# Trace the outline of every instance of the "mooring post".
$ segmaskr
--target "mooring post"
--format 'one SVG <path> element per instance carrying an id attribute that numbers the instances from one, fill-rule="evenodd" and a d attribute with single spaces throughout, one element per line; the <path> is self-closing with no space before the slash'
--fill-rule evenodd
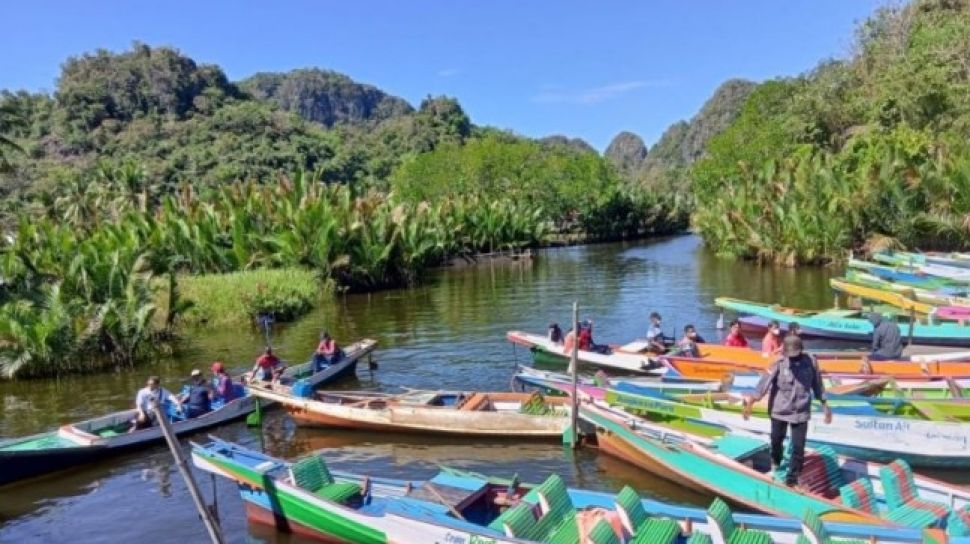
<path id="1" fill-rule="evenodd" d="M 193 477 L 180 445 L 171 427 L 164 410 L 156 400 L 153 404 L 153 408 L 156 418 L 181 474 L 186 483 L 188 489 L 213 544 L 224 544 L 225 541 L 218 523 L 203 501 L 201 493 Z"/>
<path id="2" fill-rule="evenodd" d="M 571 430 L 572 448 L 577 449 L 579 445 L 578 422 L 578 410 L 579 406 L 578 397 L 578 344 L 579 332 L 578 309 L 578 302 L 574 302 L 573 307 L 573 327 L 574 341 L 571 355 L 570 370 L 572 383 L 571 408 Z"/>

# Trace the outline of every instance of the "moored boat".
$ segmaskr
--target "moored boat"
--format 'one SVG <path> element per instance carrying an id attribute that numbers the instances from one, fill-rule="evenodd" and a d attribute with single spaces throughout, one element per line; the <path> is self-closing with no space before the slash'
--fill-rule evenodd
<path id="1" fill-rule="evenodd" d="M 708 511 L 643 499 L 627 486 L 617 494 L 570 489 L 554 474 L 538 486 L 446 469 L 426 481 L 404 481 L 331 471 L 323 458 L 315 453 L 291 463 L 229 443 L 217 441 L 206 445 L 193 444 L 193 461 L 199 468 L 237 482 L 250 521 L 328 541 L 372 544 L 477 543 L 528 543 L 631 542 L 657 544 L 711 541 L 710 536 L 727 541 L 735 534 L 753 543 L 792 543 L 806 532 L 828 532 L 830 536 L 867 539 L 893 544 L 922 542 L 921 531 L 877 523 L 863 524 L 826 521 L 806 531 L 799 520 L 749 514 L 734 514 L 719 500 Z"/>
<path id="2" fill-rule="evenodd" d="M 694 489 L 714 493 L 738 504 L 779 516 L 802 516 L 808 509 L 824 520 L 912 527 L 948 527 L 951 534 L 963 537 L 969 517 L 970 492 L 959 486 L 914 474 L 905 462 L 897 461 L 882 465 L 837 455 L 828 447 L 807 448 L 798 488 L 786 486 L 780 476 L 788 469 L 784 464 L 777 473 L 772 473 L 767 439 L 740 433 L 715 432 L 708 436 L 642 420 L 603 404 L 582 403 L 580 417 L 596 426 L 597 442 L 602 450 L 661 476 Z"/>
<path id="3" fill-rule="evenodd" d="M 665 373 L 667 368 L 655 360 L 655 355 L 647 352 L 648 343 L 644 341 L 636 341 L 620 346 L 609 346 L 607 354 L 594 351 L 578 350 L 578 359 L 580 363 L 589 365 L 634 373 L 657 375 Z M 571 354 L 564 353 L 563 344 L 554 342 L 544 336 L 520 331 L 509 331 L 506 336 L 508 341 L 514 344 L 528 348 L 532 354 L 535 364 L 542 365 L 564 366 L 569 364 Z"/>
<path id="4" fill-rule="evenodd" d="M 14 438 L 0 441 L 0 485 L 43 474 L 69 468 L 154 444 L 164 439 L 159 426 L 128 432 L 136 413 L 133 408 L 62 426 L 57 430 L 26 437 Z M 308 363 L 287 368 L 279 381 L 271 385 L 281 393 L 289 393 L 291 388 L 306 392 L 352 372 L 358 360 L 375 349 L 375 340 L 363 340 L 346 347 L 345 357 L 336 363 L 319 369 Z M 214 401 L 211 411 L 194 418 L 188 418 L 172 405 L 165 406 L 173 431 L 178 435 L 188 434 L 221 425 L 244 417 L 256 409 L 258 400 L 249 394 L 249 389 L 238 380 L 234 384 L 234 398 L 228 402 Z"/>
<path id="5" fill-rule="evenodd" d="M 841 359 L 816 358 L 820 369 L 825 374 L 849 376 L 884 376 L 900 380 L 930 378 L 970 378 L 970 361 L 874 361 L 863 358 Z M 745 362 L 737 362 L 732 360 L 702 359 L 671 355 L 661 358 L 662 362 L 670 367 L 672 374 L 692 379 L 709 380 L 721 380 L 735 373 L 765 372 L 774 363 L 774 358 L 753 359 Z"/>
<path id="6" fill-rule="evenodd" d="M 783 331 L 787 332 L 788 323 L 797 323 L 801 328 L 801 335 L 809 337 L 827 338 L 857 342 L 868 342 L 871 338 L 873 326 L 861 310 L 845 309 L 832 309 L 816 311 L 802 310 L 723 297 L 718 297 L 715 302 L 719 307 L 734 311 L 743 316 L 739 320 L 745 330 L 761 332 L 766 330 L 771 322 L 776 320 L 780 322 Z M 894 316 L 905 336 L 912 329 L 912 338 L 914 342 L 922 344 L 950 346 L 970 346 L 970 325 L 958 322 L 927 323 L 920 319 L 910 323 L 906 316 Z"/>
<path id="7" fill-rule="evenodd" d="M 562 398 L 545 398 L 537 393 L 487 392 L 408 391 L 401 394 L 366 392 L 345 392 L 319 391 L 309 398 L 253 387 L 252 393 L 261 398 L 281 404 L 297 424 L 362 430 L 429 433 L 471 436 L 542 437 L 559 437 L 569 422 L 568 405 Z"/>

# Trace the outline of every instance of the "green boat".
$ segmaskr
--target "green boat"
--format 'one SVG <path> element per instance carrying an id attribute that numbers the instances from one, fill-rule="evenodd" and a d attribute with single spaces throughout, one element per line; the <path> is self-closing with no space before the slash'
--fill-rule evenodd
<path id="1" fill-rule="evenodd" d="M 647 421 L 601 403 L 583 403 L 580 416 L 595 427 L 600 449 L 683 486 L 718 495 L 732 502 L 774 515 L 800 517 L 808 510 L 823 520 L 877 525 L 881 523 L 912 528 L 941 527 L 954 536 L 965 536 L 970 514 L 970 492 L 959 486 L 914 474 L 903 460 L 881 465 L 838 455 L 830 448 L 819 447 L 807 449 L 798 488 L 783 484 L 787 460 L 778 471 L 772 473 L 767 438 L 726 432 L 722 428 L 696 423 L 685 430 L 681 427 Z"/>

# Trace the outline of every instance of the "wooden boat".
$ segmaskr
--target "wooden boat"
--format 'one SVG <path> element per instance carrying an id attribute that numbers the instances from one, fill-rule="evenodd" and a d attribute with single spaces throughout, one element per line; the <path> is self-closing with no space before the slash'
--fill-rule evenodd
<path id="1" fill-rule="evenodd" d="M 918 301 L 897 292 L 884 290 L 832 277 L 829 282 L 832 289 L 850 296 L 886 303 L 905 311 L 911 310 L 924 315 L 934 314 L 937 309 L 934 305 Z"/>
<path id="2" fill-rule="evenodd" d="M 886 466 L 837 455 L 828 447 L 807 449 L 798 489 L 786 486 L 780 476 L 787 470 L 783 463 L 781 474 L 772 474 L 767 439 L 743 434 L 712 431 L 706 436 L 643 420 L 603 404 L 585 403 L 580 408 L 580 417 L 596 426 L 597 443 L 602 450 L 679 484 L 723 497 L 731 502 L 774 515 L 799 517 L 809 510 L 823 520 L 917 528 L 945 526 L 952 521 L 952 532 L 963 532 L 963 518 L 970 518 L 970 492 L 962 487 L 914 474 L 905 463 L 896 461 Z M 905 488 L 904 499 L 899 491 Z"/>
<path id="3" fill-rule="evenodd" d="M 970 293 L 967 289 L 961 290 L 954 289 L 944 290 L 930 290 L 897 283 L 885 280 L 871 274 L 859 270 L 847 269 L 845 276 L 846 281 L 872 288 L 899 293 L 923 303 L 938 306 L 956 305 L 961 306 L 970 306 L 970 299 L 966 297 Z"/>
<path id="4" fill-rule="evenodd" d="M 928 264 L 933 264 L 963 268 L 970 268 L 970 255 L 963 253 L 948 253 L 930 252 L 922 253 L 902 251 L 887 251 L 878 253 L 873 257 L 879 261 L 898 265 L 911 267 Z"/>
<path id="5" fill-rule="evenodd" d="M 342 379 L 355 374 L 358 362 L 365 357 L 370 357 L 377 345 L 376 339 L 363 339 L 343 348 L 344 356 L 332 363 L 323 365 L 318 367 L 312 360 L 285 368 L 279 382 L 271 384 L 267 382 L 255 382 L 251 385 L 264 388 L 271 388 L 283 392 L 292 392 L 297 395 L 310 395 L 316 388 L 336 382 Z"/>
<path id="6" fill-rule="evenodd" d="M 635 341 L 622 346 L 610 346 L 610 353 L 601 353 L 582 350 L 578 350 L 578 359 L 580 363 L 605 368 L 643 374 L 658 375 L 665 373 L 667 368 L 655 360 L 654 355 L 647 352 L 647 343 L 643 341 Z M 563 366 L 569 364 L 571 354 L 564 353 L 562 344 L 552 342 L 545 336 L 518 331 L 508 331 L 507 340 L 514 344 L 528 348 L 531 352 L 535 364 L 540 365 Z"/>
<path id="7" fill-rule="evenodd" d="M 788 323 L 792 322 L 800 324 L 803 336 L 826 338 L 863 342 L 870 342 L 873 328 L 861 310 L 851 310 L 833 309 L 818 311 L 801 310 L 723 297 L 719 297 L 715 302 L 719 307 L 731 310 L 743 315 L 740 320 L 744 328 L 750 331 L 765 331 L 773 320 L 780 321 L 783 332 L 787 330 Z M 905 336 L 912 327 L 912 341 L 923 344 L 953 346 L 970 346 L 970 325 L 956 322 L 927 323 L 919 319 L 911 324 L 905 316 L 896 316 L 897 321 Z"/>
<path id="8" fill-rule="evenodd" d="M 313 398 L 304 398 L 294 395 L 253 387 L 252 394 L 267 400 L 280 403 L 298 425 L 380 431 L 433 433 L 478 436 L 559 437 L 569 422 L 567 405 L 562 398 L 545 398 L 537 394 L 505 392 L 453 392 L 412 390 L 401 394 L 366 392 L 342 392 L 318 391 Z"/>
<path id="9" fill-rule="evenodd" d="M 911 380 L 925 378 L 970 377 L 970 361 L 873 361 L 865 359 L 833 359 L 817 358 L 819 368 L 826 374 L 847 376 L 885 376 L 900 380 Z M 769 368 L 774 361 L 767 359 L 741 363 L 727 360 L 699 359 L 676 356 L 665 356 L 660 360 L 671 368 L 670 374 L 678 375 L 686 378 L 704 380 L 722 380 L 735 373 L 763 372 Z"/>
<path id="10" fill-rule="evenodd" d="M 965 283 L 970 281 L 970 269 L 963 267 L 929 261 L 923 258 L 920 263 L 915 263 L 909 260 L 905 254 L 898 254 L 878 253 L 873 256 L 875 260 L 895 266 L 904 269 L 912 270 L 925 275 L 946 279 L 951 281 Z"/>
<path id="11" fill-rule="evenodd" d="M 491 544 L 641 542 L 668 544 L 686 541 L 692 532 L 698 537 L 689 542 L 712 541 L 705 534 L 726 541 L 735 533 L 757 543 L 792 543 L 805 532 L 801 521 L 754 514 L 734 514 L 719 500 L 708 511 L 643 499 L 627 486 L 617 494 L 569 489 L 555 474 L 537 486 L 445 468 L 427 481 L 406 481 L 331 471 L 322 457 L 313 454 L 291 463 L 218 440 L 206 445 L 193 444 L 192 461 L 199 468 L 237 482 L 249 521 L 330 542 L 418 544 L 435 543 Z M 864 524 L 827 521 L 814 528 L 842 538 L 872 539 L 891 544 L 911 544 L 923 541 L 919 530 L 878 523 Z M 966 539 L 951 539 L 952 544 L 965 544 Z"/>
<path id="12" fill-rule="evenodd" d="M 130 423 L 136 415 L 136 410 L 130 409 L 63 426 L 56 430 L 29 436 L 0 441 L 0 485 L 98 460 L 113 455 L 152 445 L 163 439 L 161 428 L 156 426 L 129 433 Z M 285 370 L 280 381 L 272 385 L 282 393 L 289 392 L 291 387 L 301 390 L 307 390 L 330 382 L 352 371 L 357 360 L 373 351 L 376 346 L 375 340 L 363 340 L 345 348 L 346 357 L 340 362 L 314 373 L 310 363 L 293 366 Z M 173 431 L 179 436 L 214 427 L 243 417 L 256 409 L 257 399 L 249 394 L 249 389 L 236 380 L 236 398 L 228 403 L 214 402 L 211 411 L 196 418 L 186 418 L 172 406 L 167 407 Z"/>
<path id="13" fill-rule="evenodd" d="M 850 259 L 847 264 L 850 269 L 863 270 L 881 279 L 900 284 L 931 290 L 966 292 L 967 286 L 949 279 L 929 275 L 909 268 L 889 266 L 860 260 Z"/>

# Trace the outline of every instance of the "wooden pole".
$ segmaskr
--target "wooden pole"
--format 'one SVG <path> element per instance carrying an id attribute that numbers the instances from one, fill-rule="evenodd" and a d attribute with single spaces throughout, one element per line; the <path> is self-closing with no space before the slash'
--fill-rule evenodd
<path id="1" fill-rule="evenodd" d="M 916 317 L 916 313 L 915 308 L 910 307 L 910 319 L 908 335 L 908 346 L 912 346 L 913 343 L 914 329 Z"/>
<path id="2" fill-rule="evenodd" d="M 571 356 L 570 369 L 572 385 L 571 390 L 572 391 L 571 420 L 572 445 L 573 449 L 577 449 L 579 444 L 578 429 L 578 341 L 579 337 L 578 306 L 578 302 L 574 302 L 573 307 L 573 321 L 574 341 Z"/>
<path id="3" fill-rule="evenodd" d="M 206 529 L 213 544 L 224 544 L 225 542 L 218 523 L 203 501 L 201 493 L 193 477 L 184 454 L 164 411 L 156 400 L 153 404 L 153 411 L 179 470 L 185 482 Z"/>

